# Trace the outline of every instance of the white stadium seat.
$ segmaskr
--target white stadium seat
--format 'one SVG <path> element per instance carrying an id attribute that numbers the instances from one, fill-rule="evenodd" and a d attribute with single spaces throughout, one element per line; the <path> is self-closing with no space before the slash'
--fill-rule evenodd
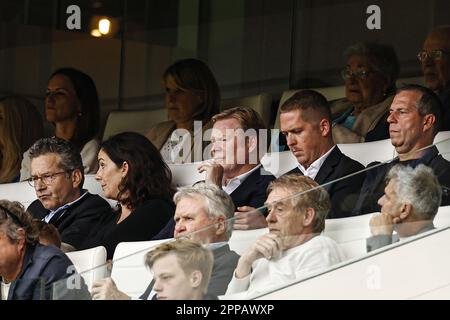
<path id="1" fill-rule="evenodd" d="M 297 160 L 291 151 L 284 151 L 278 152 L 267 153 L 262 157 L 261 162 L 265 170 L 272 173 L 275 177 L 279 177 L 284 174 L 288 172 L 298 166 Z"/>
<path id="2" fill-rule="evenodd" d="M 129 296 L 134 297 L 138 297 L 143 293 L 150 283 L 153 277 L 152 272 L 145 266 L 145 256 L 148 251 L 154 247 L 164 242 L 170 241 L 170 239 L 166 239 L 162 240 L 147 241 L 131 242 L 123 242 L 118 244 L 114 252 L 112 269 L 111 273 L 111 277 L 117 285 L 118 289 L 124 292 Z"/>
<path id="3" fill-rule="evenodd" d="M 257 111 L 268 128 L 270 124 L 272 97 L 270 94 L 260 94 L 258 95 L 250 96 L 234 98 L 224 99 L 221 102 L 221 109 L 223 110 L 234 107 L 240 106 L 252 108 L 253 110 Z"/>
<path id="4" fill-rule="evenodd" d="M 443 158 L 449 161 L 450 161 L 450 131 L 441 131 L 435 136 L 434 143 L 438 149 Z"/>
<path id="5" fill-rule="evenodd" d="M 29 185 L 27 181 L 11 183 L 4 184 L 0 184 L 0 199 L 3 199 L 11 201 L 17 201 L 21 203 L 26 209 L 33 201 L 37 199 L 36 194 L 34 188 Z"/>
<path id="6" fill-rule="evenodd" d="M 201 162 L 193 162 L 195 163 L 173 164 L 168 164 L 169 167 L 172 173 L 172 183 L 177 187 L 190 186 L 199 181 L 205 180 L 205 173 L 199 173 L 197 169 Z"/>
<path id="7" fill-rule="evenodd" d="M 359 216 L 335 219 L 327 219 L 325 223 L 325 228 L 323 232 L 323 235 L 330 237 L 340 245 L 348 259 L 352 259 L 366 255 L 366 239 L 371 235 L 370 230 L 369 223 L 372 213 Z"/>
<path id="8" fill-rule="evenodd" d="M 384 162 L 392 160 L 395 156 L 395 150 L 391 143 L 390 139 L 385 139 L 377 141 L 370 142 L 360 143 L 338 144 L 338 146 L 342 152 L 342 153 L 366 166 L 370 163 L 375 161 Z"/>
<path id="9" fill-rule="evenodd" d="M 95 175 L 91 174 L 87 174 L 89 175 L 85 175 L 85 179 L 84 183 L 83 188 L 88 190 L 91 194 L 96 194 L 100 196 L 108 202 L 111 206 L 111 207 L 115 207 L 117 202 L 116 200 L 113 200 L 106 198 L 99 182 L 95 179 Z"/>
<path id="10" fill-rule="evenodd" d="M 107 275 L 106 256 L 106 250 L 104 246 L 99 246 L 94 248 L 84 250 L 68 252 L 67 255 L 74 265 L 77 272 L 81 274 L 87 285 L 90 291 L 93 284 L 96 280 L 104 279 Z"/>
<path id="11" fill-rule="evenodd" d="M 433 221 L 436 228 L 445 228 L 450 226 L 450 205 L 448 206 L 443 206 L 439 207 L 439 209 Z"/>
<path id="12" fill-rule="evenodd" d="M 234 230 L 230 239 L 229 242 L 230 249 L 234 251 L 240 255 L 261 236 L 269 232 L 269 228 L 259 228 L 261 229 L 247 230 Z"/>
<path id="13" fill-rule="evenodd" d="M 164 108 L 158 108 L 160 109 L 146 110 L 122 111 L 111 111 L 108 116 L 103 136 L 103 140 L 105 140 L 111 136 L 119 133 L 129 131 L 144 134 L 153 126 L 160 122 L 167 121 L 167 110 Z"/>

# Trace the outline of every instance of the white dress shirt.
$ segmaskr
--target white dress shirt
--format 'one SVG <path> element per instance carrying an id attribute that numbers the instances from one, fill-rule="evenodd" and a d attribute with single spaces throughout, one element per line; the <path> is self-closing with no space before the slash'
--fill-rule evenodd
<path id="1" fill-rule="evenodd" d="M 309 177 L 314 180 L 321 167 L 327 158 L 336 146 L 335 144 L 327 153 L 326 153 L 316 160 L 306 169 L 299 163 L 298 167 L 303 174 L 305 176 Z"/>
<path id="2" fill-rule="evenodd" d="M 258 165 L 249 171 L 242 174 L 231 179 L 226 186 L 224 185 L 223 184 L 222 189 L 229 195 L 235 190 L 244 182 L 247 177 L 251 175 L 254 171 L 258 170 L 261 166 L 261 164 L 258 164 Z"/>
<path id="3" fill-rule="evenodd" d="M 252 265 L 252 272 L 248 276 L 238 279 L 234 274 L 226 293 L 226 298 L 247 299 L 256 296 L 260 294 L 267 293 L 276 288 L 287 285 L 321 271 L 345 260 L 345 256 L 339 245 L 329 237 L 318 235 L 301 245 L 294 247 L 283 252 L 280 257 L 273 257 L 269 260 L 265 258 L 261 258 L 255 261 Z M 236 293 L 241 293 L 235 296 Z"/>

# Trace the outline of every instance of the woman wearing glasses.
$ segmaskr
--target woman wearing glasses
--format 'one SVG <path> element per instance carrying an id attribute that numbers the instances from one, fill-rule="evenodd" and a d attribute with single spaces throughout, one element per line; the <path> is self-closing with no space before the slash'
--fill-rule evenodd
<path id="1" fill-rule="evenodd" d="M 342 77 L 345 82 L 345 90 L 346 98 L 336 101 L 331 104 L 333 123 L 333 138 L 336 143 L 353 143 L 373 141 L 389 138 L 389 127 L 387 121 L 389 110 L 396 88 L 395 84 L 399 73 L 399 65 L 396 53 L 391 46 L 373 43 L 358 43 L 348 47 L 344 53 L 347 64 L 341 72 Z"/>
<path id="2" fill-rule="evenodd" d="M 75 282 L 66 279 L 73 274 L 74 267 L 68 257 L 59 249 L 54 246 L 44 246 L 39 244 L 39 233 L 32 221 L 32 217 L 26 212 L 20 203 L 0 199 L 0 300 L 41 300 L 54 298 L 54 285 L 58 282 L 58 298 L 63 299 L 89 299 L 89 292 L 80 275 L 76 274 L 77 280 L 81 281 L 81 286 L 77 288 L 70 288 L 65 284 Z"/>
<path id="3" fill-rule="evenodd" d="M 52 124 L 55 128 L 54 135 L 59 138 L 70 141 L 80 150 L 82 158 L 85 174 L 94 173 L 97 168 L 97 161 L 96 157 L 99 149 L 98 136 L 98 130 L 100 121 L 99 100 L 96 87 L 94 82 L 90 76 L 78 70 L 71 68 L 62 68 L 55 71 L 51 76 L 48 83 L 45 98 L 45 112 L 46 120 Z M 20 173 L 20 181 L 30 178 L 30 159 L 27 152 L 24 156 Z"/>
<path id="4" fill-rule="evenodd" d="M 88 248 L 102 245 L 107 248 L 107 259 L 112 259 L 117 244 L 122 242 L 151 240 L 173 217 L 175 207 L 172 200 L 174 192 L 171 183 L 171 172 L 158 151 L 148 139 L 138 133 L 126 132 L 111 137 L 102 143 L 98 156 L 99 168 L 95 177 L 100 183 L 106 197 L 118 201 L 117 211 L 112 215 L 107 216 L 103 219 L 90 235 L 82 246 Z"/>
<path id="5" fill-rule="evenodd" d="M 39 112 L 34 105 L 24 98 L 20 96 L 7 96 L 0 99 L 0 183 L 18 182 L 19 178 L 20 167 L 24 152 L 37 140 L 43 137 L 44 133 L 42 118 Z"/>

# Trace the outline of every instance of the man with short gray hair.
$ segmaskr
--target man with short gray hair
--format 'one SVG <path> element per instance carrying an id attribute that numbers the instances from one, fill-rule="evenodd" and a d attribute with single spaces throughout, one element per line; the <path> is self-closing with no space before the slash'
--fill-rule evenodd
<path id="1" fill-rule="evenodd" d="M 388 183 L 385 188 L 385 194 L 377 201 L 381 207 L 381 213 L 373 216 L 370 221 L 370 228 L 373 236 L 367 239 L 367 252 L 371 251 L 390 244 L 397 241 L 434 229 L 433 220 L 438 210 L 441 200 L 442 189 L 437 178 L 432 169 L 420 163 L 416 168 L 399 165 L 394 166 L 389 172 L 387 176 Z M 397 233 L 393 236 L 394 229 Z"/>
<path id="2" fill-rule="evenodd" d="M 72 143 L 56 137 L 39 139 L 30 149 L 31 167 L 31 176 L 27 181 L 35 190 L 38 198 L 27 209 L 34 217 L 54 225 L 59 231 L 62 243 L 60 248 L 66 252 L 76 250 L 86 238 L 103 215 L 111 214 L 111 209 L 108 203 L 98 195 L 94 195 L 83 189 L 84 177 L 82 161 L 80 154 Z"/>

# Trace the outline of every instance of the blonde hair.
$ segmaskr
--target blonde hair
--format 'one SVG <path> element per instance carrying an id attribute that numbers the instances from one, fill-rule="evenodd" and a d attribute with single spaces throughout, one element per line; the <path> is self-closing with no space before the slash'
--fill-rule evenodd
<path id="1" fill-rule="evenodd" d="M 152 268 L 156 260 L 164 257 L 170 254 L 175 254 L 177 258 L 178 262 L 185 273 L 187 275 L 197 270 L 201 272 L 202 276 L 201 285 L 204 293 L 206 293 L 211 275 L 213 266 L 214 259 L 211 252 L 200 244 L 191 240 L 185 239 L 178 239 L 178 240 L 166 242 L 158 246 L 146 254 L 146 265 L 150 268 Z"/>
<path id="2" fill-rule="evenodd" d="M 254 129 L 257 131 L 260 129 L 266 129 L 264 122 L 258 112 L 249 107 L 237 106 L 238 107 L 233 107 L 225 110 L 218 114 L 212 117 L 213 124 L 218 121 L 228 119 L 233 119 L 237 120 L 244 131 L 250 129 Z"/>
<path id="3" fill-rule="evenodd" d="M 1 151 L 0 164 L 0 183 L 5 183 L 10 182 L 19 174 L 22 160 L 23 154 L 35 141 L 43 137 L 44 132 L 42 119 L 41 115 L 34 105 L 24 98 L 20 96 L 8 96 L 0 99 L 0 108 L 3 108 L 3 122 L 0 128 L 0 147 Z"/>

